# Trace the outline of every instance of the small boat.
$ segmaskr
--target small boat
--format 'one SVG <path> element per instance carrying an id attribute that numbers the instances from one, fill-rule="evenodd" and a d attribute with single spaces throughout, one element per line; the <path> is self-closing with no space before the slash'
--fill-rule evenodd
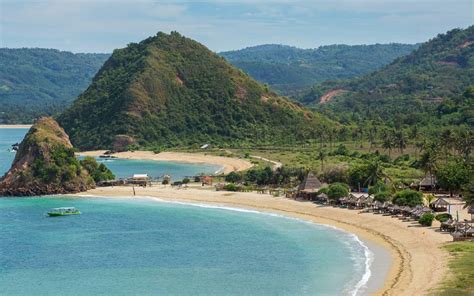
<path id="1" fill-rule="evenodd" d="M 73 207 L 62 207 L 58 208 L 55 208 L 48 212 L 47 213 L 48 216 L 53 217 L 61 216 L 76 215 L 81 214 L 81 212 L 77 209 Z"/>

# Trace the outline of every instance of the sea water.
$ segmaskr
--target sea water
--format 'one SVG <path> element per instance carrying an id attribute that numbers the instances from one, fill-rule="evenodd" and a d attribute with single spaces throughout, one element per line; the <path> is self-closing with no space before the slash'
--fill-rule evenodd
<path id="1" fill-rule="evenodd" d="M 328 227 L 251 211 L 241 211 L 221 208 L 159 202 L 143 198 L 129 199 L 44 197 L 40 198 L 0 198 L 0 287 L 2 295 L 51 295 L 55 294 L 76 295 L 320 295 L 355 295 L 355 289 L 367 273 L 365 247 L 351 234 Z M 82 211 L 81 215 L 49 218 L 44 215 L 50 208 L 73 205 Z"/>
<path id="2" fill-rule="evenodd" d="M 268 214 L 234 209 L 160 202 L 143 198 L 125 199 L 91 198 L 69 198 L 56 196 L 36 198 L 0 198 L 0 295 L 48 295 L 61 293 L 67 295 L 360 295 L 367 293 L 366 283 L 370 274 L 371 253 L 354 235 L 333 228 Z M 166 162 L 140 161 L 114 159 L 106 163 L 119 178 L 135 171 L 156 176 L 167 173 L 177 179 L 201 171 L 209 173 L 216 168 L 211 166 Z M 0 175 L 8 170 L 16 153 L 8 152 L 12 144 L 21 141 L 28 129 L 0 129 Z M 50 208 L 74 205 L 84 213 L 76 216 L 49 218 L 44 215 Z"/>
<path id="3" fill-rule="evenodd" d="M 170 175 L 173 181 L 177 181 L 189 176 L 194 176 L 202 174 L 213 174 L 221 170 L 221 166 L 209 164 L 197 164 L 177 162 L 165 161 L 136 160 L 122 159 L 105 159 L 97 158 L 98 162 L 103 163 L 114 173 L 117 178 L 125 178 L 130 177 L 134 174 L 147 174 L 152 177 L 161 177 L 164 175 Z M 28 129 L 23 128 L 15 129 L 4 129 L 0 128 L 0 176 L 4 174 L 10 167 L 15 155 L 11 150 L 11 145 L 21 142 Z"/>

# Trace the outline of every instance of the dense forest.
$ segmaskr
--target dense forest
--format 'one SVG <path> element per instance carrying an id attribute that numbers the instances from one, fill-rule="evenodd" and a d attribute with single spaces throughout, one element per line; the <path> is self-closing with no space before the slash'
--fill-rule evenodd
<path id="1" fill-rule="evenodd" d="M 324 46 L 314 49 L 302 49 L 294 47 L 274 44 L 256 46 L 234 51 L 223 52 L 219 54 L 224 57 L 230 62 L 261 82 L 268 84 L 271 88 L 284 95 L 293 95 L 304 89 L 309 88 L 314 84 L 328 80 L 351 78 L 372 72 L 388 64 L 398 57 L 408 54 L 418 47 L 418 45 L 400 44 L 394 43 L 390 44 L 358 45 L 353 46 L 345 45 L 334 45 Z"/>
<path id="2" fill-rule="evenodd" d="M 465 125 L 472 127 L 474 123 L 474 118 L 472 90 L 468 88 L 474 84 L 474 25 L 464 30 L 456 29 L 440 35 L 425 43 L 412 53 L 407 56 L 399 58 L 389 65 L 380 70 L 360 78 L 344 81 L 329 81 L 314 86 L 312 90 L 298 98 L 302 103 L 315 106 L 316 110 L 344 124 L 362 126 L 367 126 L 366 122 L 372 122 L 396 128 L 401 128 L 409 126 L 416 126 L 421 130 L 439 130 L 440 126 L 453 126 L 458 127 Z M 321 104 L 320 99 L 330 92 L 337 94 L 330 98 L 328 102 Z"/>
<path id="3" fill-rule="evenodd" d="M 115 50 L 110 58 L 99 71 L 86 91 L 82 93 L 72 106 L 57 118 L 68 133 L 74 145 L 82 149 L 103 148 L 123 149 L 135 145 L 157 149 L 164 146 L 179 146 L 208 143 L 224 145 L 250 143 L 293 143 L 314 137 L 316 130 L 325 128 L 326 121 L 309 111 L 277 95 L 199 43 L 174 32 L 169 35 L 162 32 L 137 44 L 133 43 L 123 49 Z"/>
<path id="4" fill-rule="evenodd" d="M 85 90 L 98 70 L 109 56 L 109 54 L 74 54 L 70 52 L 60 51 L 53 49 L 29 48 L 10 49 L 6 48 L 0 48 L 0 123 L 29 123 L 39 116 L 55 114 L 64 110 L 81 92 Z"/>

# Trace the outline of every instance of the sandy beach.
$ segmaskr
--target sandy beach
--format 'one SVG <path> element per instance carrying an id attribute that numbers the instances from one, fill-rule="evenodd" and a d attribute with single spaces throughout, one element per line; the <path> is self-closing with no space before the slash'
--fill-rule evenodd
<path id="1" fill-rule="evenodd" d="M 355 234 L 361 238 L 389 250 L 391 259 L 388 275 L 385 279 L 383 288 L 375 295 L 425 295 L 438 284 L 445 275 L 446 271 L 447 254 L 438 247 L 452 239 L 450 235 L 433 231 L 436 227 L 429 228 L 421 227 L 415 222 L 404 222 L 397 218 L 369 213 L 360 213 L 359 211 L 316 205 L 312 203 L 296 201 L 280 197 L 274 197 L 268 194 L 248 193 L 238 193 L 213 190 L 211 187 L 204 188 L 196 185 L 181 189 L 172 188 L 168 186 L 161 185 L 152 187 L 140 188 L 135 187 L 136 195 L 165 200 L 228 206 L 276 213 L 307 220 L 312 222 L 335 226 Z M 90 195 L 108 197 L 132 197 L 132 187 L 101 187 L 78 195 Z"/>
<path id="2" fill-rule="evenodd" d="M 209 155 L 201 153 L 166 152 L 162 152 L 157 154 L 151 151 L 128 151 L 126 152 L 120 152 L 112 154 L 113 156 L 124 159 L 152 160 L 161 161 L 167 161 L 191 163 L 200 163 L 217 165 L 223 167 L 222 173 L 227 174 L 234 171 L 243 171 L 252 167 L 253 165 L 250 161 L 242 159 L 219 156 Z M 97 157 L 104 154 L 105 150 L 98 150 L 94 151 L 88 151 L 77 153 L 81 156 L 90 156 Z"/>
<path id="3" fill-rule="evenodd" d="M 10 124 L 0 124 L 0 128 L 5 129 L 7 129 L 12 128 L 10 129 L 19 128 L 29 128 L 33 125 L 29 124 L 14 124 L 8 125 Z"/>

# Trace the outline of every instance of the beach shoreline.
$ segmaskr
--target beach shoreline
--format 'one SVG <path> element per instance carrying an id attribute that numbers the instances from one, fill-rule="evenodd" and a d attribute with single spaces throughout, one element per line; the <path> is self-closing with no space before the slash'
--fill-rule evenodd
<path id="1" fill-rule="evenodd" d="M 117 152 L 110 155 L 122 159 L 146 160 L 159 161 L 166 161 L 187 163 L 200 164 L 207 164 L 221 166 L 222 168 L 219 173 L 227 174 L 231 172 L 244 171 L 254 166 L 250 161 L 243 159 L 219 156 L 211 155 L 207 155 L 203 153 L 168 152 L 155 153 L 151 151 L 129 151 L 125 152 Z M 77 153 L 78 156 L 85 156 L 98 157 L 106 152 L 106 150 L 97 150 L 93 151 L 86 151 Z"/>
<path id="2" fill-rule="evenodd" d="M 424 295 L 436 287 L 447 271 L 447 256 L 440 246 L 451 240 L 449 235 L 439 233 L 427 228 L 417 226 L 409 222 L 403 222 L 398 219 L 369 213 L 360 215 L 359 211 L 316 205 L 310 202 L 300 202 L 281 197 L 276 197 L 266 194 L 216 191 L 209 187 L 204 187 L 193 185 L 185 189 L 178 189 L 167 186 L 161 185 L 152 187 L 135 187 L 136 196 L 144 197 L 164 201 L 192 203 L 239 208 L 274 213 L 315 223 L 333 226 L 354 234 L 363 241 L 368 241 L 388 251 L 390 255 L 390 260 L 387 274 L 383 280 L 383 287 L 378 287 L 374 295 Z M 90 196 L 112 198 L 133 198 L 133 192 L 131 187 L 101 187 L 86 192 L 73 195 L 74 196 Z M 377 275 L 368 282 L 373 283 Z M 378 286 L 372 283 L 372 287 Z M 382 282 L 380 278 L 376 280 Z"/>
<path id="3" fill-rule="evenodd" d="M 25 128 L 31 128 L 32 125 L 30 124 L 0 124 L 0 128 L 4 129 L 8 129 Z"/>

